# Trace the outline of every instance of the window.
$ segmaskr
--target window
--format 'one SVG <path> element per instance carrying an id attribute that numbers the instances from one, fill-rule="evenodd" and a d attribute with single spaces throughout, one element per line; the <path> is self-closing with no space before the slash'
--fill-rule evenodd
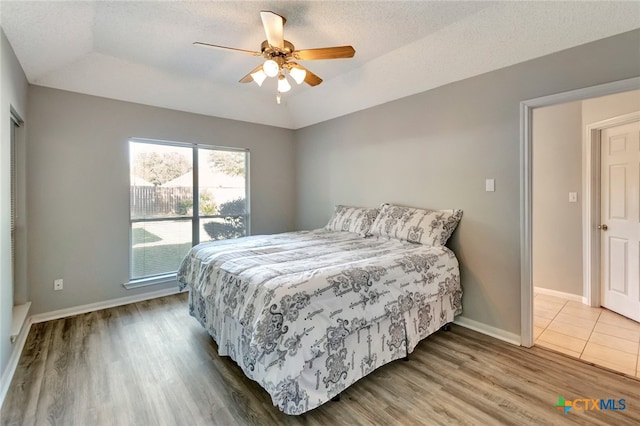
<path id="1" fill-rule="evenodd" d="M 248 182 L 248 151 L 228 148 L 206 147 L 199 145 L 133 139 L 129 141 L 130 159 L 130 278 L 132 282 L 162 277 L 175 273 L 181 261 L 190 247 L 204 241 L 236 238 L 249 234 Z"/>
<path id="2" fill-rule="evenodd" d="M 21 231 L 24 225 L 24 217 L 21 217 L 21 212 L 24 212 L 24 190 L 21 179 L 24 174 L 23 164 L 20 159 L 24 160 L 24 143 L 24 123 L 15 110 L 10 105 L 10 205 L 11 210 L 10 215 L 11 252 L 10 254 L 13 303 L 11 323 L 10 342 L 15 342 L 26 321 L 31 303 L 27 301 L 26 281 L 19 278 L 19 268 L 18 255 L 24 252 L 23 247 L 25 235 Z"/>
<path id="3" fill-rule="evenodd" d="M 11 123 L 10 146 L 10 194 L 11 216 L 10 220 L 11 246 L 12 281 L 14 300 L 15 298 L 15 267 L 16 249 L 15 245 L 16 235 L 16 200 L 17 196 L 16 167 L 16 150 L 15 135 L 17 124 L 12 118 Z"/>
<path id="4" fill-rule="evenodd" d="M 17 212 L 18 185 L 17 178 L 18 175 L 17 170 L 18 167 L 16 134 L 23 121 L 12 111 L 10 119 L 11 128 L 10 139 L 10 202 L 11 212 L 10 223 L 11 245 L 12 284 L 13 294 L 13 306 L 18 305 L 19 292 L 16 288 L 17 281 L 16 280 L 16 252 Z"/>

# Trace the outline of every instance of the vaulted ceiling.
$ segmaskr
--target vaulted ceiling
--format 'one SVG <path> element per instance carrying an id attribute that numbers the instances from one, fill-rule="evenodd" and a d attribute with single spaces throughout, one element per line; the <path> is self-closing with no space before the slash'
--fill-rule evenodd
<path id="1" fill-rule="evenodd" d="M 0 5 L 0 22 L 31 84 L 184 111 L 294 129 L 306 126 L 517 63 L 640 27 L 640 2 L 446 1 L 286 1 L 252 2 L 124 1 L 42 2 L 1 0 Z M 237 81 L 262 62 L 259 57 L 193 46 L 196 41 L 258 51 L 265 36 L 259 14 L 260 10 L 270 10 L 286 17 L 285 38 L 301 49 L 352 44 L 356 51 L 353 59 L 306 61 L 302 64 L 325 80 L 317 87 L 296 86 L 284 96 L 282 104 L 276 105 L 274 78 L 259 87 L 255 84 L 242 84 Z"/>

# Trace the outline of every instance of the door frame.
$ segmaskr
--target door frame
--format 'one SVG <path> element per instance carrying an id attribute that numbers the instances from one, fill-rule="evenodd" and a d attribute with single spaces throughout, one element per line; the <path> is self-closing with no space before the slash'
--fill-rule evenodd
<path id="1" fill-rule="evenodd" d="M 533 346 L 533 291 L 532 268 L 532 184 L 533 180 L 532 171 L 532 133 L 533 109 L 542 107 L 603 96 L 640 89 L 640 77 L 628 79 L 584 88 L 527 100 L 520 102 L 520 243 L 521 285 L 521 345 L 527 347 Z M 590 204 L 586 205 L 587 191 L 586 184 L 588 180 L 583 173 L 583 213 L 586 206 L 591 206 L 594 197 L 590 196 Z M 586 258 L 583 252 L 583 263 L 592 264 L 592 257 Z M 583 230 L 587 223 L 583 214 Z M 583 158 L 592 151 L 583 152 Z M 592 271 L 590 271 L 589 280 L 593 280 Z M 594 161 L 594 156 L 590 154 L 590 162 Z M 593 191 L 593 184 L 590 182 L 590 191 Z M 594 255 L 591 249 L 590 257 Z M 593 215 L 589 216 L 593 219 Z"/>
<path id="2" fill-rule="evenodd" d="M 586 305 L 598 308 L 601 304 L 601 232 L 598 231 L 597 226 L 601 221 L 601 131 L 613 127 L 626 124 L 640 120 L 640 111 L 631 113 L 592 123 L 587 124 L 583 147 L 583 169 L 585 178 L 583 187 L 584 199 L 582 212 L 583 216 L 583 292 Z"/>

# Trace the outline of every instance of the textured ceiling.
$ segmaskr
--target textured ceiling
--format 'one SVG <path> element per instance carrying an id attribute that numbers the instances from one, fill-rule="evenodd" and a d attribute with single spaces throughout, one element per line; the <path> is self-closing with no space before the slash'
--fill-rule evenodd
<path id="1" fill-rule="evenodd" d="M 133 1 L 38 2 L 1 0 L 0 5 L 0 22 L 31 84 L 202 114 L 295 129 L 353 112 L 469 77 L 640 27 L 640 2 L 635 2 L 421 1 L 365 2 L 303 1 L 239 2 Z M 355 58 L 323 61 L 305 61 L 304 65 L 325 80 L 318 87 L 296 86 L 285 96 L 281 105 L 275 105 L 275 79 L 270 79 L 261 86 L 237 83 L 239 79 L 262 61 L 257 57 L 193 46 L 191 42 L 198 41 L 256 51 L 265 38 L 259 14 L 259 10 L 271 10 L 286 17 L 285 38 L 301 49 L 351 44 L 356 50 Z"/>

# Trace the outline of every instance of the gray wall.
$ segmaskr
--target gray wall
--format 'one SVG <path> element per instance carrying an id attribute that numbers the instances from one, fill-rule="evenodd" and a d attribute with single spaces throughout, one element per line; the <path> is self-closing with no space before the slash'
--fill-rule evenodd
<path id="1" fill-rule="evenodd" d="M 30 85 L 29 95 L 28 176 L 28 248 L 30 295 L 34 314 L 162 289 L 161 287 L 126 290 L 121 285 L 128 280 L 129 208 L 129 176 L 128 137 L 137 137 L 246 148 L 250 148 L 251 174 L 251 221 L 253 234 L 291 231 L 295 225 L 295 155 L 293 131 L 271 127 L 174 111 Z M 64 278 L 64 290 L 53 292 L 53 281 L 57 278 Z"/>
<path id="2" fill-rule="evenodd" d="M 463 317 L 520 335 L 520 322 L 519 103 L 523 100 L 633 77 L 640 76 L 640 31 L 633 31 L 458 82 L 423 93 L 296 131 L 298 168 L 297 221 L 299 228 L 316 228 L 327 223 L 333 205 L 340 203 L 372 206 L 382 202 L 393 202 L 419 207 L 464 209 L 464 216 L 449 245 L 459 255 L 464 290 Z M 496 192 L 484 192 L 485 178 L 496 178 Z"/>
<path id="3" fill-rule="evenodd" d="M 11 106 L 27 123 L 27 88 L 28 84 L 24 73 L 3 31 L 0 28 L 0 74 L 1 78 L 0 93 L 0 233 L 0 375 L 4 373 L 13 348 L 10 342 L 13 296 L 11 252 L 11 226 L 10 169 L 10 134 L 11 130 L 10 111 Z M 22 129 L 21 136 L 25 135 Z"/>
<path id="4" fill-rule="evenodd" d="M 533 110 L 533 134 L 532 145 L 533 149 L 532 236 L 532 256 L 533 286 L 576 295 L 582 295 L 582 178 L 582 102 L 573 102 Z M 572 204 L 568 200 L 569 192 L 578 192 L 578 202 Z"/>

